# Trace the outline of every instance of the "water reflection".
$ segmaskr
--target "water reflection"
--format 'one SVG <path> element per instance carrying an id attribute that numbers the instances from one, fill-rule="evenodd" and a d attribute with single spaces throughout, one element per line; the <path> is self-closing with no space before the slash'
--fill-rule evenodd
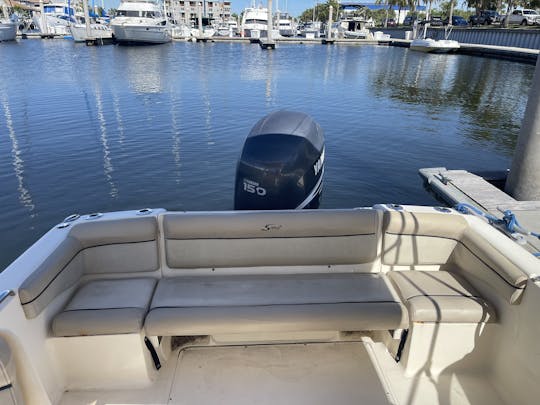
<path id="1" fill-rule="evenodd" d="M 126 67 L 127 78 L 130 86 L 135 92 L 146 94 L 159 93 L 163 91 L 164 82 L 166 79 L 167 66 L 165 62 L 167 60 L 165 52 L 170 48 L 166 45 L 162 46 L 140 47 L 119 47 L 119 51 L 123 53 L 123 59 L 122 66 Z"/>
<path id="2" fill-rule="evenodd" d="M 456 115 L 461 114 L 470 117 L 470 124 L 460 128 L 465 136 L 474 141 L 488 142 L 510 156 L 515 146 L 516 136 L 523 113 L 531 78 L 531 74 L 526 67 L 513 65 L 499 61 L 479 58 L 454 55 L 428 55 L 407 51 L 404 55 L 399 53 L 381 54 L 373 65 L 377 67 L 369 72 L 371 87 L 374 95 L 381 98 L 388 97 L 404 103 L 424 106 L 428 111 L 439 111 L 443 108 L 451 107 L 457 109 Z M 508 69 L 515 70 L 511 81 L 500 82 L 499 77 L 508 77 Z M 508 102 L 507 98 L 500 97 L 500 93 L 509 94 L 515 102 Z M 513 117 L 501 123 L 500 116 Z"/>
<path id="3" fill-rule="evenodd" d="M 11 141 L 12 149 L 11 148 L 12 164 L 18 185 L 17 188 L 19 195 L 19 201 L 21 205 L 28 209 L 33 216 L 35 208 L 31 194 L 25 184 L 25 180 L 24 176 L 25 172 L 24 162 L 15 130 L 11 111 L 7 96 L 2 91 L 1 98 L 1 103 L 4 114 L 9 137 Z"/>
<path id="4" fill-rule="evenodd" d="M 113 109 L 115 116 L 117 124 L 117 128 L 119 136 L 119 142 L 121 146 L 124 142 L 125 138 L 125 132 L 123 120 L 122 115 L 120 109 L 120 102 L 118 94 L 115 90 L 116 89 L 112 89 L 112 99 Z"/>
<path id="5" fill-rule="evenodd" d="M 210 89 L 207 69 L 204 67 L 211 63 L 212 55 L 211 57 L 211 52 L 213 48 L 209 47 L 203 46 L 201 56 L 201 64 L 200 75 L 199 75 L 202 86 L 202 94 L 201 94 L 205 116 L 205 134 L 207 138 L 207 145 L 214 145 L 212 126 L 212 107 L 210 93 Z"/>
<path id="6" fill-rule="evenodd" d="M 118 189 L 113 179 L 113 175 L 114 169 L 109 148 L 109 143 L 107 131 L 107 127 L 104 112 L 101 90 L 98 85 L 94 88 L 97 113 L 97 117 L 99 124 L 100 140 L 103 156 L 103 171 L 107 182 L 110 188 L 110 195 L 113 199 L 118 197 Z"/>
<path id="7" fill-rule="evenodd" d="M 265 70 L 266 70 L 265 94 L 266 105 L 268 108 L 273 106 L 273 101 L 274 101 L 272 96 L 274 92 L 274 88 L 275 84 L 273 78 L 273 74 L 274 68 L 273 70 L 274 52 L 272 51 L 268 51 L 267 54 Z"/>
<path id="8" fill-rule="evenodd" d="M 181 180 L 181 136 L 180 138 L 181 133 L 179 124 L 179 120 L 177 114 L 177 107 L 178 103 L 175 92 L 171 92 L 170 108 L 172 137 L 172 146 L 171 151 L 173 156 L 175 169 L 175 178 L 176 184 L 180 184 Z"/>

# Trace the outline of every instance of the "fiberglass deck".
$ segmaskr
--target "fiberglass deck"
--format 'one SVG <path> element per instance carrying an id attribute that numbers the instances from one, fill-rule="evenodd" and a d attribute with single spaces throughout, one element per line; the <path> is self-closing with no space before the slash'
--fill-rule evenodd
<path id="1" fill-rule="evenodd" d="M 177 361 L 172 361 L 163 368 L 157 381 L 149 388 L 137 390 L 66 392 L 60 404 L 236 404 L 357 404 L 375 405 L 392 404 L 491 404 L 503 404 L 494 389 L 482 375 L 462 375 L 458 373 L 444 374 L 436 378 L 424 375 L 406 379 L 400 367 L 389 355 L 380 343 L 366 342 L 355 342 L 193 347 L 183 349 L 178 354 Z"/>

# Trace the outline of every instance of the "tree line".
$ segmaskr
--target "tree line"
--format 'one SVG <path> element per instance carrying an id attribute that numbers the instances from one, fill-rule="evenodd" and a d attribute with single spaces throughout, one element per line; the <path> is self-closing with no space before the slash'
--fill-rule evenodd
<path id="1" fill-rule="evenodd" d="M 534 9 L 540 8 L 540 0 L 509 0 L 507 4 L 500 0 L 465 0 L 460 3 L 458 0 L 442 1 L 433 0 L 430 5 L 434 6 L 439 5 L 439 8 L 444 16 L 448 16 L 453 2 L 454 9 L 460 6 L 475 9 L 477 13 L 481 10 L 496 10 L 505 15 L 508 10 L 519 7 Z M 334 11 L 333 14 L 335 20 L 339 12 L 339 5 L 337 0 L 329 0 L 324 3 L 317 4 L 315 7 L 306 9 L 299 17 L 299 20 L 305 22 L 314 20 L 317 21 L 327 21 L 329 16 L 329 7 L 332 6 Z M 408 8 L 410 14 L 416 14 L 417 6 L 421 4 L 419 0 L 376 0 L 375 3 L 386 5 L 388 11 L 395 7 L 399 10 Z M 372 11 L 371 9 L 366 11 L 368 17 L 377 17 L 381 10 Z M 461 15 L 465 17 L 471 13 L 455 9 L 453 15 Z M 386 10 L 382 11 L 386 14 Z"/>

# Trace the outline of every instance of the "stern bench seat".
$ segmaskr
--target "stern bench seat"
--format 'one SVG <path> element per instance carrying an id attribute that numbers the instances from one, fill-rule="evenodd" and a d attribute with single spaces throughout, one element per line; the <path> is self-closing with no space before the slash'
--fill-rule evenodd
<path id="1" fill-rule="evenodd" d="M 49 260 L 23 284 L 20 290 L 21 301 L 28 317 L 35 317 L 52 298 L 54 293 L 75 284 L 83 274 L 98 276 L 81 285 L 61 312 L 53 318 L 52 329 L 54 336 L 72 336 L 138 333 L 143 329 L 150 336 L 201 335 L 259 332 L 336 331 L 380 330 L 406 328 L 413 322 L 478 323 L 494 319 L 488 305 L 468 282 L 453 271 L 399 271 L 381 272 L 381 260 L 385 266 L 405 265 L 420 252 L 408 251 L 429 236 L 430 242 L 443 240 L 443 247 L 435 249 L 438 257 L 419 256 L 411 263 L 428 264 L 447 262 L 459 239 L 432 238 L 441 217 L 429 216 L 415 225 L 432 228 L 410 231 L 406 226 L 409 222 L 402 213 L 383 214 L 375 210 L 354 209 L 289 212 L 197 213 L 167 213 L 157 218 L 138 219 L 120 223 L 114 220 L 75 225 L 69 235 L 77 242 L 63 255 L 61 265 Z M 447 220 L 454 227 L 464 221 L 458 216 L 446 216 Z M 112 277 L 98 278 L 103 272 Z M 159 229 L 163 240 L 158 245 Z M 64 252 L 65 244 L 59 244 L 59 249 Z"/>
<path id="2" fill-rule="evenodd" d="M 343 274 L 315 274 L 216 276 L 182 277 L 162 279 L 158 284 L 145 324 L 146 335 L 204 335 L 258 332 L 342 331 L 378 330 L 406 328 L 408 324 L 407 312 L 384 275 L 347 273 Z"/>

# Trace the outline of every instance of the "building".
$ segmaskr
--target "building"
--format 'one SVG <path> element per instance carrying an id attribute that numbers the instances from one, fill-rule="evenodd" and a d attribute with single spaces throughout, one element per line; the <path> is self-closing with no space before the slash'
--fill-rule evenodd
<path id="1" fill-rule="evenodd" d="M 187 0 L 166 0 L 167 7 L 174 19 L 188 23 L 192 22 L 196 22 L 198 18 L 199 8 L 201 8 L 201 13 L 204 20 L 208 22 L 212 20 L 224 21 L 231 18 L 231 1 L 217 1 L 203 0 L 199 1 Z"/>

